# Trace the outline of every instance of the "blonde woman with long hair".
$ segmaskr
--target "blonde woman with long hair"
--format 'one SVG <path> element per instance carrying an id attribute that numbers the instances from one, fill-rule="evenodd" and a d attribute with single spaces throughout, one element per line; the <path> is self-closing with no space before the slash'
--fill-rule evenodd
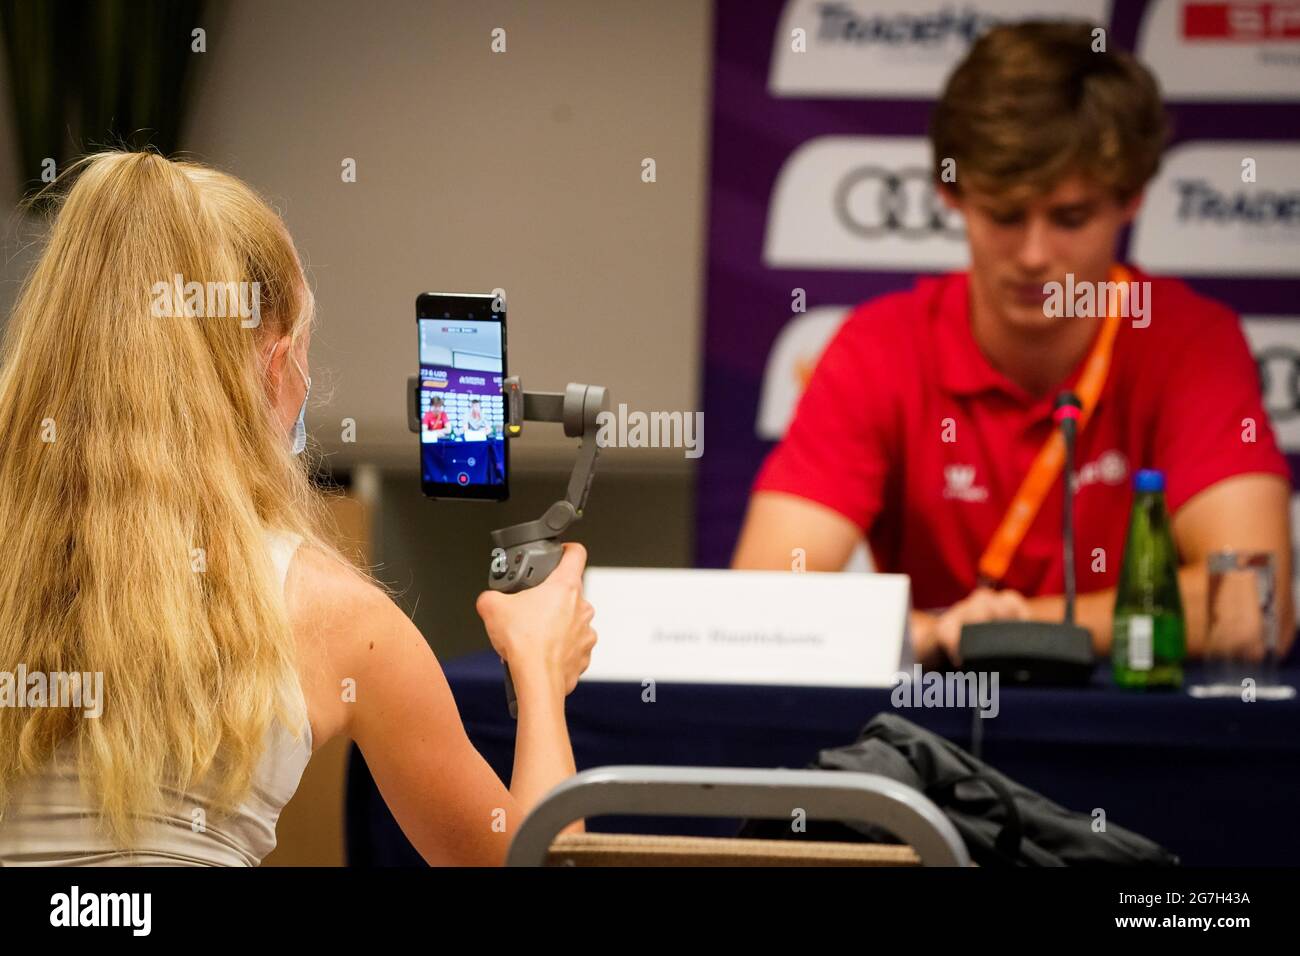
<path id="1" fill-rule="evenodd" d="M 404 833 L 430 864 L 498 864 L 530 807 L 574 770 L 563 701 L 588 663 L 595 636 L 580 581 L 586 553 L 576 544 L 544 585 L 519 595 L 482 594 L 477 606 L 495 650 L 510 664 L 520 701 L 516 756 L 508 790 L 469 742 L 442 671 L 424 638 L 381 588 L 341 557 L 323 537 L 321 503 L 299 460 L 313 304 L 297 253 L 281 219 L 251 189 L 230 175 L 148 153 L 109 152 L 88 157 L 71 170 L 44 252 L 25 282 L 6 329 L 0 377 L 0 530 L 7 558 L 0 566 L 0 672 L 52 675 L 102 675 L 102 713 L 65 706 L 0 706 L 0 865 L 256 865 L 275 845 L 274 825 L 313 751 L 340 734 L 354 738 Z M 224 317 L 204 313 L 199 301 L 159 309 L 159 292 L 178 277 L 229 291 Z M 254 311 L 228 308 L 240 287 L 259 292 Z"/>

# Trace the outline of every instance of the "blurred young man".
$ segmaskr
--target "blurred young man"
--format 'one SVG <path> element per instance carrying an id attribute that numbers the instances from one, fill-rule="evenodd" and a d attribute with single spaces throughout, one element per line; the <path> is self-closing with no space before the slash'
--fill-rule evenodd
<path id="1" fill-rule="evenodd" d="M 1191 654 L 1204 648 L 1207 554 L 1226 547 L 1272 551 L 1278 559 L 1281 644 L 1291 644 L 1289 474 L 1261 403 L 1257 371 L 1233 312 L 1173 279 L 1155 278 L 1115 262 L 1118 235 L 1136 214 L 1145 185 L 1156 172 L 1168 130 L 1155 79 L 1126 52 L 1093 53 L 1091 27 L 1083 24 L 1026 23 L 994 29 L 977 42 L 950 79 L 931 120 L 936 184 L 946 202 L 965 216 L 970 272 L 920 280 L 914 288 L 863 304 L 848 318 L 821 358 L 785 438 L 759 472 L 732 566 L 788 570 L 793 549 L 804 548 L 807 570 L 839 570 L 865 534 L 877 569 L 911 575 L 914 611 L 911 636 L 921 661 L 955 661 L 962 624 L 1001 618 L 1061 619 L 1064 587 L 1061 529 L 1062 476 L 1058 473 L 1021 538 L 991 543 L 1052 431 L 1055 398 L 1063 389 L 1097 396 L 1076 445 L 1077 620 L 1091 630 L 1098 653 L 1109 651 L 1110 621 L 1132 499 L 1132 475 L 1140 468 L 1162 469 L 1181 564 L 1180 577 Z M 1108 322 L 1106 285 L 1092 310 L 1072 292 L 1111 281 L 1125 282 L 1127 315 Z"/>

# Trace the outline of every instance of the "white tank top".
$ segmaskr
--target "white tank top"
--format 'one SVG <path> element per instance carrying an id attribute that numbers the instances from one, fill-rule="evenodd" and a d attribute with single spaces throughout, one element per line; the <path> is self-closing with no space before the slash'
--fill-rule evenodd
<path id="1" fill-rule="evenodd" d="M 87 805 L 68 743 L 63 746 L 45 771 L 17 783 L 0 820 L 0 866 L 111 866 L 134 865 L 191 866 L 256 866 L 276 846 L 275 827 L 282 808 L 295 793 L 312 751 L 310 725 L 299 738 L 277 719 L 268 732 L 268 744 L 245 799 L 229 814 L 217 815 L 202 785 L 189 793 L 173 790 L 164 791 L 164 810 L 142 825 L 135 846 L 130 852 L 120 849 L 102 827 L 95 808 Z M 279 583 L 282 590 L 290 562 L 302 539 L 295 534 L 275 532 L 266 535 Z M 301 696 L 301 684 L 295 678 L 294 689 Z"/>

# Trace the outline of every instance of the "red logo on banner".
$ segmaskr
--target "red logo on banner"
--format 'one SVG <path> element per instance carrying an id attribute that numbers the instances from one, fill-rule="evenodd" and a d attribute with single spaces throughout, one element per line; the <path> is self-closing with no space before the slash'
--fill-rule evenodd
<path id="1" fill-rule="evenodd" d="M 1219 2 L 1215 3 L 1186 3 L 1183 9 L 1183 34 L 1185 39 L 1250 42 L 1271 41 L 1291 41 L 1300 39 L 1300 2 L 1278 2 L 1244 3 Z"/>

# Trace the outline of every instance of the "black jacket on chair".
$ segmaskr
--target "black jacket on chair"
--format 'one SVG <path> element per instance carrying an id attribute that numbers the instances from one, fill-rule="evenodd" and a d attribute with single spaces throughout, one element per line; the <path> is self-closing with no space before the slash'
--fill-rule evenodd
<path id="1" fill-rule="evenodd" d="M 924 793 L 945 813 L 963 838 L 973 861 L 982 866 L 1170 866 L 1179 864 L 1178 857 L 1149 839 L 1106 821 L 1094 821 L 1090 816 L 1069 811 L 1001 774 L 952 743 L 896 715 L 882 712 L 866 725 L 855 744 L 821 751 L 812 769 L 861 771 L 889 777 Z M 897 838 L 878 828 L 825 821 L 808 821 L 806 832 L 795 832 L 788 821 L 752 820 L 745 822 L 738 836 L 753 838 L 835 840 L 853 842 L 898 843 Z"/>

